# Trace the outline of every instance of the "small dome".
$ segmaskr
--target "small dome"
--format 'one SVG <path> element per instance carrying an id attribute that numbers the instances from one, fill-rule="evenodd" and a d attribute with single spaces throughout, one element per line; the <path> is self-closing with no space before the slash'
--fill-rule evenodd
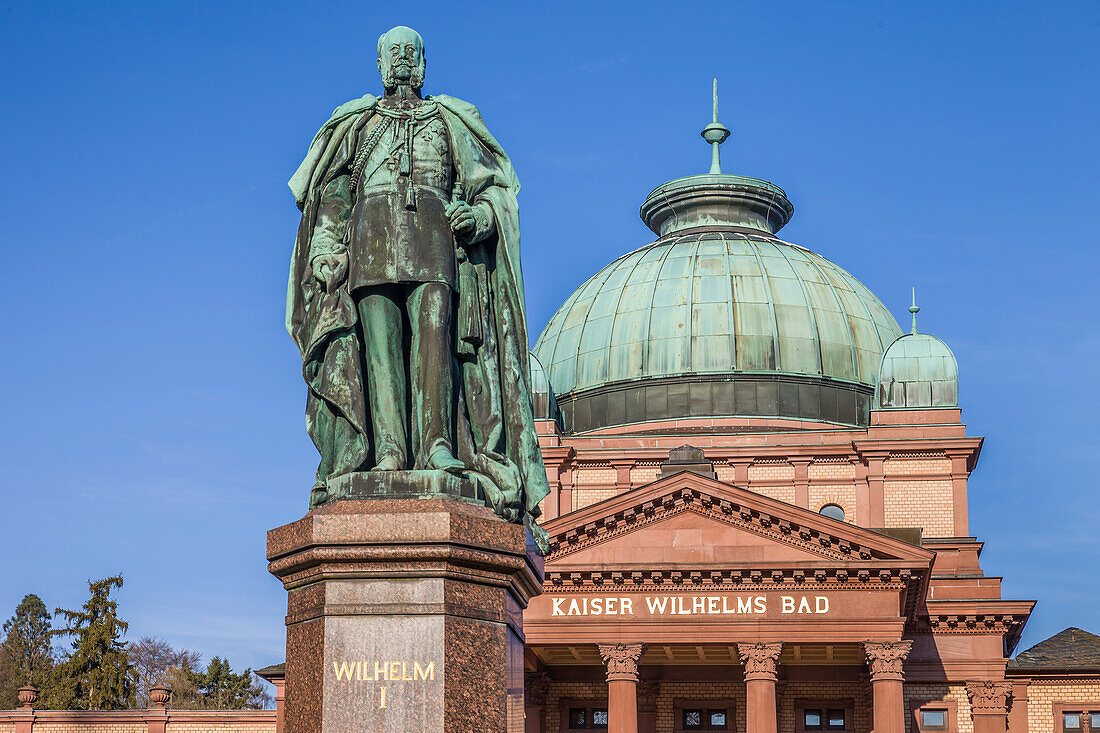
<path id="1" fill-rule="evenodd" d="M 883 356 L 876 395 L 876 409 L 884 409 L 958 407 L 958 369 L 956 359 L 947 345 L 935 336 L 916 332 L 900 336 L 890 345 Z"/>

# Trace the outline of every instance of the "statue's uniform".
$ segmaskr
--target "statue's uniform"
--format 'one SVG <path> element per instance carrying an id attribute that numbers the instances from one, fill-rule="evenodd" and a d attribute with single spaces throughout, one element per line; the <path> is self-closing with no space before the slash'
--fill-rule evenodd
<path id="1" fill-rule="evenodd" d="M 381 105 L 357 134 L 347 136 L 338 155 L 342 172 L 324 187 L 310 257 L 348 250 L 347 286 L 358 307 L 362 330 L 376 462 L 392 456 L 404 467 L 408 465 L 407 404 L 413 409 L 412 432 L 419 444 L 412 446 L 414 468 L 426 468 L 429 456 L 443 448 L 453 455 L 452 439 L 453 363 L 451 333 L 453 296 L 456 289 L 455 241 L 445 209 L 451 199 L 455 173 L 447 131 L 434 102 L 422 102 L 411 110 L 391 110 Z M 411 345 L 408 365 L 404 356 L 406 328 Z M 479 219 L 480 230 L 487 224 Z"/>

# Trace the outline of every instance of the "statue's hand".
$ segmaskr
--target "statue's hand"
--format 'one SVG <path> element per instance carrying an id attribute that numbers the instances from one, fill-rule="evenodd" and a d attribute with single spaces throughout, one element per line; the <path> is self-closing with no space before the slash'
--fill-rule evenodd
<path id="1" fill-rule="evenodd" d="M 348 268 L 348 255 L 346 251 L 341 253 L 317 255 L 313 260 L 312 264 L 314 277 L 325 286 L 326 290 L 331 293 L 335 288 L 341 284 L 346 276 Z"/>
<path id="2" fill-rule="evenodd" d="M 451 228 L 454 234 L 460 239 L 468 239 L 474 232 L 476 228 L 476 221 L 473 207 L 468 203 L 459 201 L 449 204 L 446 208 L 446 212 L 449 218 Z"/>

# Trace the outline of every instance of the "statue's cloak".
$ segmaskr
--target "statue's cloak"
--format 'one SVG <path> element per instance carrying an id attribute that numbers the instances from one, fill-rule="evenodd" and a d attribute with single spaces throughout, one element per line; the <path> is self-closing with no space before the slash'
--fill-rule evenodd
<path id="1" fill-rule="evenodd" d="M 486 292 L 479 296 L 487 332 L 482 342 L 459 359 L 459 414 L 456 453 L 480 476 L 490 505 L 505 519 L 529 522 L 539 514 L 538 502 L 550 492 L 534 429 L 531 401 L 528 340 L 519 249 L 520 239 L 517 199 L 519 184 L 507 155 L 486 127 L 477 109 L 467 102 L 441 95 L 427 98 L 437 103 L 450 137 L 454 161 L 465 201 L 488 203 L 495 217 L 495 231 L 488 239 L 468 249 L 471 261 L 479 262 Z M 355 449 L 349 454 L 364 460 L 369 453 L 367 404 L 361 354 L 356 324 L 356 307 L 345 285 L 328 294 L 314 277 L 310 265 L 310 243 L 324 186 L 340 172 L 334 164 L 342 140 L 361 131 L 373 114 L 379 98 L 368 95 L 340 106 L 316 135 L 303 162 L 288 183 L 303 214 L 292 257 L 287 296 L 286 326 L 303 356 L 303 372 L 310 391 L 306 425 L 319 449 L 318 416 L 344 418 L 354 432 Z M 483 424 L 482 416 L 493 413 L 492 406 L 474 404 L 489 398 L 496 404 L 495 424 Z M 358 468 L 335 469 L 333 474 Z"/>

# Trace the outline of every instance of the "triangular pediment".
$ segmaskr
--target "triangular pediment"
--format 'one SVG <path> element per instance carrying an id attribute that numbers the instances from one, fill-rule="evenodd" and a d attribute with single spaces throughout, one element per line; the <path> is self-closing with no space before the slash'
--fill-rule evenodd
<path id="1" fill-rule="evenodd" d="M 919 572 L 929 569 L 933 553 L 922 548 L 694 473 L 684 471 L 545 523 L 552 540 L 546 570 L 555 574 L 596 569 L 609 572 L 662 570 L 674 572 L 812 573 L 821 568 L 849 568 L 853 574 L 890 570 L 897 573 L 908 567 Z"/>

